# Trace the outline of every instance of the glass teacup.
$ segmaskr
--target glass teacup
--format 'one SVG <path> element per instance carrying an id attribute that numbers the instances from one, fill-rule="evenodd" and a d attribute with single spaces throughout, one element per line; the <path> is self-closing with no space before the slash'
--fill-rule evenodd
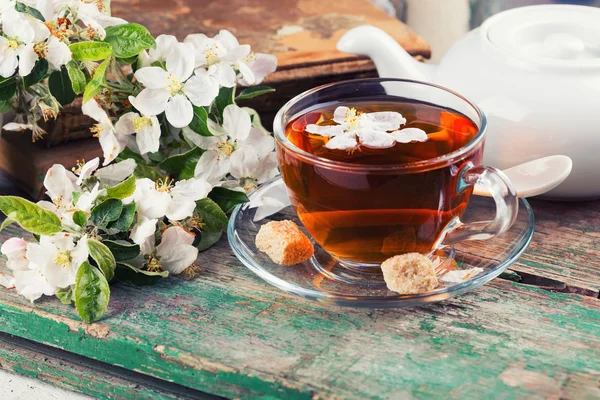
<path id="1" fill-rule="evenodd" d="M 395 255 L 416 252 L 428 255 L 444 246 L 465 240 L 485 240 L 506 231 L 515 220 L 518 210 L 518 201 L 515 191 L 507 177 L 497 169 L 481 165 L 486 129 L 486 117 L 477 106 L 458 94 L 442 87 L 422 82 L 392 79 L 367 79 L 331 84 L 310 90 L 289 101 L 277 114 L 274 124 L 279 166 L 293 206 L 300 220 L 317 243 L 345 267 L 376 267 L 386 259 Z M 296 146 L 289 138 L 289 124 L 301 116 L 327 105 L 346 104 L 364 104 L 369 102 L 430 104 L 469 119 L 476 129 L 471 140 L 453 151 L 428 159 L 379 165 L 335 161 L 318 156 Z M 496 217 L 492 220 L 465 224 L 461 221 L 476 183 L 493 195 L 496 205 Z"/>

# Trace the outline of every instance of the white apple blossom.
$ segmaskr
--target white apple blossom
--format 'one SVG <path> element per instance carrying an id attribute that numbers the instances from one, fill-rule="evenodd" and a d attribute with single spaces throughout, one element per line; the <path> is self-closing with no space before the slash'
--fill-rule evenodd
<path id="1" fill-rule="evenodd" d="M 271 152 L 260 158 L 256 150 L 251 146 L 244 146 L 233 153 L 231 157 L 231 174 L 236 181 L 235 182 L 246 191 L 254 190 L 258 185 L 267 181 L 276 176 L 278 172 L 277 167 L 277 157 L 275 152 Z"/>
<path id="2" fill-rule="evenodd" d="M 261 83 L 267 75 L 275 71 L 277 67 L 277 58 L 272 55 L 260 53 L 252 53 L 240 60 L 237 65 L 241 75 L 240 79 L 238 81 L 241 85 L 246 86 L 257 85 Z"/>
<path id="3" fill-rule="evenodd" d="M 136 79 L 146 87 L 138 94 L 134 101 L 136 108 L 146 116 L 153 116 L 165 112 L 166 117 L 170 124 L 177 128 L 181 128 L 189 125 L 193 118 L 193 105 L 200 107 L 210 105 L 218 94 L 219 84 L 208 77 L 192 76 L 194 65 L 194 58 L 192 45 L 184 43 L 178 43 L 168 55 L 166 61 L 166 71 L 159 67 L 147 67 L 139 69 L 135 74 Z"/>
<path id="4" fill-rule="evenodd" d="M 106 32 L 104 28 L 111 26 L 120 25 L 128 22 L 123 19 L 110 16 L 108 12 L 109 9 L 108 4 L 110 3 L 102 0 L 86 1 L 88 0 L 54 0 L 54 6 L 55 10 L 59 11 L 58 17 L 65 17 L 67 12 L 73 13 L 87 28 L 84 32 L 84 36 L 88 39 L 103 40 L 106 36 Z"/>
<path id="5" fill-rule="evenodd" d="M 205 179 L 214 185 L 226 176 L 233 169 L 232 162 L 237 163 L 242 161 L 244 157 L 234 156 L 235 152 L 245 146 L 253 147 L 258 157 L 262 158 L 274 150 L 274 139 L 258 127 L 252 127 L 251 119 L 249 113 L 237 105 L 233 104 L 226 107 L 223 113 L 224 122 L 222 127 L 211 127 L 218 136 L 206 137 L 198 135 L 187 129 L 183 130 L 185 137 L 197 146 L 208 151 L 202 154 L 195 168 L 195 176 Z M 241 164 L 235 166 L 241 169 Z"/>
<path id="6" fill-rule="evenodd" d="M 135 134 L 136 143 L 141 155 L 151 152 L 155 152 L 159 151 L 161 131 L 160 124 L 156 116 L 144 116 L 134 112 L 130 112 L 121 116 L 115 125 L 116 133 L 119 135 L 128 135 Z M 130 101 L 135 106 L 135 99 L 130 96 Z"/>
<path id="7" fill-rule="evenodd" d="M 13 75 L 18 67 L 20 76 L 29 75 L 33 68 L 37 59 L 34 47 L 36 43 L 44 41 L 48 36 L 49 32 L 45 25 L 35 18 L 29 17 L 12 9 L 8 9 L 2 15 L 2 28 L 4 36 L 0 36 L 0 75 L 4 77 L 9 77 Z"/>
<path id="8" fill-rule="evenodd" d="M 179 274 L 194 263 L 198 255 L 198 249 L 193 244 L 195 238 L 194 234 L 187 231 L 180 226 L 175 225 L 169 227 L 163 232 L 161 241 L 154 251 L 150 251 L 154 245 L 154 235 L 148 242 L 150 244 L 143 253 L 145 260 L 143 267 L 151 271 L 156 271 L 165 270 L 172 274 Z"/>
<path id="9" fill-rule="evenodd" d="M 156 48 L 141 52 L 139 56 L 141 61 L 141 67 L 149 67 L 152 63 L 157 62 L 165 62 L 168 56 L 176 46 L 179 43 L 176 37 L 172 35 L 161 34 L 155 39 L 156 43 Z"/>
<path id="10" fill-rule="evenodd" d="M 73 235 L 66 233 L 60 233 L 53 236 L 41 236 L 39 243 L 29 243 L 27 246 L 26 256 L 28 260 L 39 267 L 40 271 L 47 280 L 50 285 L 60 288 L 65 288 L 75 283 L 77 271 L 82 263 L 88 259 L 89 253 L 87 241 L 87 236 L 81 237 L 77 243 L 74 242 Z"/>
<path id="11" fill-rule="evenodd" d="M 98 123 L 90 129 L 94 134 L 94 136 L 98 138 L 103 151 L 104 160 L 103 165 L 105 166 L 112 162 L 125 147 L 127 143 L 128 138 L 122 135 L 117 136 L 115 128 L 107 114 L 100 106 L 95 99 L 92 99 L 83 104 L 82 109 L 83 114 L 88 116 L 95 120 Z"/>
<path id="12" fill-rule="evenodd" d="M 74 173 L 79 176 L 75 184 L 80 185 L 86 180 L 92 177 L 96 178 L 102 187 L 107 186 L 111 187 L 123 181 L 132 175 L 136 167 L 136 162 L 132 159 L 127 159 L 103 168 L 98 169 L 100 161 L 98 157 L 97 157 L 82 165 L 78 165 L 78 167 L 74 169 Z"/>
<path id="13" fill-rule="evenodd" d="M 388 148 L 393 146 L 397 143 L 409 143 L 414 141 L 423 142 L 429 139 L 423 130 L 416 128 L 398 129 L 406 123 L 406 119 L 399 113 L 386 111 L 370 113 L 359 113 L 356 109 L 340 106 L 334 112 L 333 122 L 337 125 L 322 125 L 310 124 L 305 127 L 306 131 L 310 133 L 331 138 L 324 147 L 331 149 L 349 150 L 361 145 L 374 148 Z"/>
<path id="14" fill-rule="evenodd" d="M 43 182 L 47 194 L 51 202 L 43 200 L 38 202 L 37 204 L 55 213 L 62 221 L 67 223 L 72 220 L 72 214 L 76 211 L 73 205 L 73 193 L 81 190 L 77 182 L 77 177 L 63 166 L 59 164 L 54 164 L 48 171 Z"/>
<path id="15" fill-rule="evenodd" d="M 0 274 L 0 285 L 10 288 L 15 287 L 18 293 L 32 302 L 43 295 L 54 295 L 57 288 L 49 283 L 40 270 L 38 265 L 31 263 L 27 257 L 27 242 L 21 238 L 11 238 L 4 243 L 0 250 L 7 258 L 6 267 L 12 271 L 13 276 Z"/>

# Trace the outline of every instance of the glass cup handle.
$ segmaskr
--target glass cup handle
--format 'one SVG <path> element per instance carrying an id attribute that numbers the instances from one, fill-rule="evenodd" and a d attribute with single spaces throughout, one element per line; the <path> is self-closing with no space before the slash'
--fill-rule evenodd
<path id="1" fill-rule="evenodd" d="M 442 244 L 446 245 L 468 240 L 487 240 L 508 230 L 516 220 L 518 212 L 518 198 L 516 192 L 507 176 L 501 171 L 495 168 L 487 166 L 474 166 L 470 161 L 461 172 L 458 191 L 460 192 L 470 186 L 479 185 L 490 193 L 495 201 L 496 209 L 496 215 L 494 220 L 464 223 L 457 217 L 451 221 L 447 227 L 446 234 Z"/>

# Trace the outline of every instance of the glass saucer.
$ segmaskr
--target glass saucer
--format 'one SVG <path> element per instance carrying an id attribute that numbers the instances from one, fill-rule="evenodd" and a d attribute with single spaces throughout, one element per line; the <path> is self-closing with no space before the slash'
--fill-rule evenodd
<path id="1" fill-rule="evenodd" d="M 341 266 L 313 240 L 315 255 L 308 261 L 292 266 L 281 266 L 273 263 L 267 255 L 259 251 L 255 245 L 255 237 L 262 225 L 274 220 L 293 220 L 310 239 L 289 203 L 283 181 L 278 177 L 263 185 L 249 196 L 250 201 L 237 207 L 232 213 L 228 228 L 228 238 L 233 252 L 243 264 L 261 278 L 279 289 L 308 299 L 345 306 L 380 308 L 413 306 L 424 303 L 442 301 L 477 288 L 498 276 L 522 254 L 529 244 L 533 235 L 535 223 L 532 210 L 527 200 L 521 199 L 518 217 L 513 226 L 506 232 L 490 240 L 464 242 L 451 247 L 442 248 L 432 255 L 440 283 L 434 290 L 421 294 L 400 295 L 387 289 L 380 271 L 363 271 Z M 462 219 L 466 222 L 492 219 L 496 210 L 492 198 L 473 196 Z M 481 267 L 480 273 L 473 274 L 465 280 L 453 283 L 443 281 L 443 275 L 450 270 L 467 270 Z"/>

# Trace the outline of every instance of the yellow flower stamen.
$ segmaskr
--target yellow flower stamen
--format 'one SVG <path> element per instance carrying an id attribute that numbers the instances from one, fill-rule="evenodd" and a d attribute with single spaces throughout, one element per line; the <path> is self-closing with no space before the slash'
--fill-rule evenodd
<path id="1" fill-rule="evenodd" d="M 172 95 L 170 96 L 176 96 L 174 95 L 182 94 L 182 86 L 175 75 L 171 74 L 168 77 L 167 82 L 168 80 L 167 87 Z"/>
<path id="2" fill-rule="evenodd" d="M 75 167 L 72 168 L 72 172 L 77 175 L 80 175 L 83 167 L 86 164 L 85 159 L 79 160 L 80 159 L 76 160 L 76 164 Z"/>
<path id="3" fill-rule="evenodd" d="M 132 120 L 135 132 L 138 133 L 145 127 L 151 126 L 152 125 L 152 121 L 150 118 L 146 117 L 134 117 L 133 120 Z"/>
<path id="4" fill-rule="evenodd" d="M 212 46 L 204 50 L 203 53 L 206 59 L 206 65 L 211 66 L 209 65 L 215 64 L 218 60 L 218 56 L 219 44 L 215 42 Z"/>
<path id="5" fill-rule="evenodd" d="M 65 250 L 54 255 L 54 262 L 58 265 L 65 268 L 69 266 L 71 266 L 70 265 L 72 261 L 71 251 Z"/>
<path id="6" fill-rule="evenodd" d="M 232 143 L 225 141 L 221 142 L 218 142 L 216 151 L 218 155 L 217 159 L 226 158 L 228 158 L 232 154 L 235 149 L 234 143 L 233 145 Z"/>
<path id="7" fill-rule="evenodd" d="M 192 280 L 199 276 L 202 271 L 203 271 L 201 267 L 195 264 L 192 264 L 181 273 L 181 274 L 184 278 L 188 280 Z"/>
<path id="8" fill-rule="evenodd" d="M 104 131 L 104 126 L 103 128 L 102 124 L 96 124 L 91 127 L 90 126 L 90 130 L 93 134 L 93 137 L 98 138 L 99 138 L 100 134 Z"/>
<path id="9" fill-rule="evenodd" d="M 157 179 L 155 183 L 156 189 L 157 191 L 162 192 L 169 192 L 172 187 L 173 187 L 174 181 L 174 180 L 169 178 L 169 176 L 168 176 L 163 179 Z"/>
<path id="10" fill-rule="evenodd" d="M 36 54 L 37 54 L 39 58 L 46 58 L 46 54 L 48 50 L 48 44 L 45 42 L 38 42 L 34 47 L 33 49 Z"/>
<path id="11" fill-rule="evenodd" d="M 249 53 L 247 56 L 242 59 L 244 62 L 248 63 L 252 62 L 256 60 L 256 56 L 254 52 Z"/>
<path id="12" fill-rule="evenodd" d="M 2 51 L 4 52 L 8 50 L 9 49 L 16 50 L 19 48 L 19 44 L 17 40 L 15 39 L 8 39 L 7 43 L 6 44 L 3 48 Z"/>
<path id="13" fill-rule="evenodd" d="M 145 260 L 146 260 L 143 265 L 143 268 L 151 272 L 160 272 L 164 269 L 163 268 L 160 262 L 160 257 L 158 256 L 154 253 L 145 256 Z"/>

